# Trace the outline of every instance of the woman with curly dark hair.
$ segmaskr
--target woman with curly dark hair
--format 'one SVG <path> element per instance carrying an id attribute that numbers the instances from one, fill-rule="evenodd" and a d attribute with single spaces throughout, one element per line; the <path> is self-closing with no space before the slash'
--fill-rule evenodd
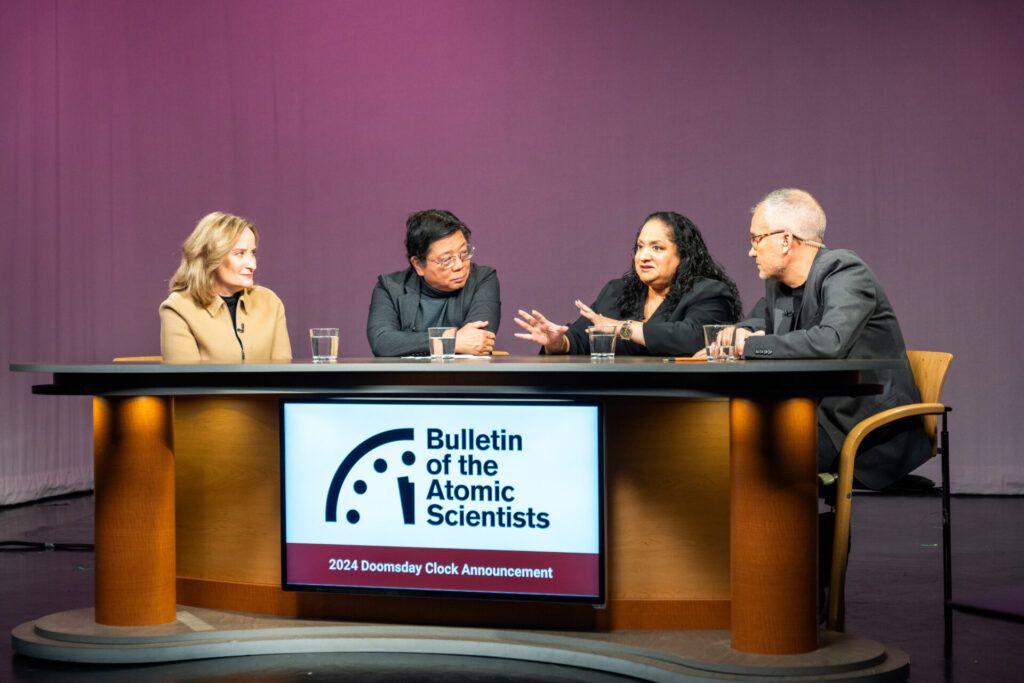
<path id="1" fill-rule="evenodd" d="M 737 287 L 710 255 L 697 227 L 686 217 L 674 212 L 656 212 L 647 217 L 636 237 L 632 268 L 621 277 L 606 284 L 591 307 L 574 301 L 582 316 L 569 326 L 552 323 L 538 311 L 520 311 L 515 321 L 526 332 L 516 333 L 516 337 L 540 343 L 547 354 L 585 354 L 590 352 L 586 328 L 592 325 L 611 324 L 618 328 L 620 339 L 616 347 L 616 355 L 684 356 L 693 354 L 704 347 L 703 324 L 733 323 L 740 318 L 741 305 Z"/>

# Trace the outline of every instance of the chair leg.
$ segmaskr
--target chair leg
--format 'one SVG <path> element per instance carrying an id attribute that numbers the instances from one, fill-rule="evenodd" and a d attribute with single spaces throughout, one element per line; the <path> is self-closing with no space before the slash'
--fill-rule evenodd
<path id="1" fill-rule="evenodd" d="M 835 523 L 833 535 L 828 599 L 827 622 L 828 630 L 845 631 L 845 581 L 848 567 L 852 496 L 850 485 L 851 476 L 842 487 L 838 486 L 835 511 Z"/>
<path id="2" fill-rule="evenodd" d="M 949 410 L 948 406 L 942 416 L 942 426 L 940 434 L 940 439 L 942 482 L 943 585 L 944 653 L 946 658 L 952 657 L 953 644 L 952 615 L 952 590 L 951 545 L 950 489 L 949 458 L 949 443 L 947 425 L 947 417 Z"/>

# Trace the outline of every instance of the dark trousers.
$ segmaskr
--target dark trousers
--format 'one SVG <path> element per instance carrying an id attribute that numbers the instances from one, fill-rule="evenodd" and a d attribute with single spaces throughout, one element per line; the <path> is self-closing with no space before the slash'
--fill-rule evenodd
<path id="1" fill-rule="evenodd" d="M 819 487 L 819 495 L 832 510 L 819 514 L 818 525 L 818 577 L 819 615 L 823 622 L 825 615 L 825 592 L 830 580 L 832 551 L 833 547 L 835 514 L 834 512 L 836 485 Z M 835 472 L 838 465 L 838 451 L 825 431 L 819 423 L 818 430 L 817 472 Z"/>
<path id="2" fill-rule="evenodd" d="M 838 460 L 839 452 L 834 445 L 823 427 L 819 423 L 818 428 L 817 472 L 834 472 L 838 465 Z"/>

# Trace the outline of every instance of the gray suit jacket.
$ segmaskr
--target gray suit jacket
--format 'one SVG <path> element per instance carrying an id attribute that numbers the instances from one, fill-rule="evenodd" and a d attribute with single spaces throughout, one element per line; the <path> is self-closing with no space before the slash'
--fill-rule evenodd
<path id="1" fill-rule="evenodd" d="M 367 335 L 373 354 L 379 356 L 429 355 L 427 329 L 413 329 L 419 305 L 421 279 L 411 267 L 405 270 L 379 276 L 371 298 L 367 326 Z M 469 276 L 465 285 L 449 302 L 445 314 L 444 325 L 458 327 L 474 321 L 488 321 L 487 329 L 496 333 L 500 322 L 500 290 L 496 270 L 472 262 Z"/>
<path id="2" fill-rule="evenodd" d="M 766 282 L 766 295 L 739 326 L 765 331 L 767 336 L 747 338 L 744 351 L 744 358 L 872 358 L 903 359 L 903 366 L 897 370 L 863 373 L 866 381 L 883 385 L 883 394 L 873 396 L 824 398 L 819 402 L 818 419 L 838 452 L 846 435 L 860 420 L 888 408 L 921 401 L 910 367 L 900 326 L 882 287 L 869 267 L 853 251 L 821 249 L 815 258 L 804 287 L 800 309 L 794 312 L 792 290 L 773 279 Z M 862 447 L 855 464 L 855 476 L 866 485 L 875 488 L 884 488 L 926 461 L 931 456 L 931 446 L 920 419 L 908 419 L 889 425 L 870 437 Z"/>

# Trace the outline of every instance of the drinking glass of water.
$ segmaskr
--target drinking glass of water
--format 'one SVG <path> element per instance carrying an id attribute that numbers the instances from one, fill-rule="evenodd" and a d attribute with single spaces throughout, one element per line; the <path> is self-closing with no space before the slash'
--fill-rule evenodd
<path id="1" fill-rule="evenodd" d="M 719 325 L 703 325 L 705 341 L 706 358 L 708 362 L 727 362 L 736 360 L 735 347 L 735 325 Z"/>
<path id="2" fill-rule="evenodd" d="M 587 328 L 590 349 L 591 361 L 603 361 L 613 359 L 616 339 L 618 335 L 618 326 L 611 324 L 598 324 Z"/>
<path id="3" fill-rule="evenodd" d="M 428 332 L 430 355 L 432 361 L 441 361 L 454 359 L 455 355 L 455 345 L 457 328 L 453 327 L 429 327 Z"/>
<path id="4" fill-rule="evenodd" d="M 310 328 L 310 337 L 313 363 L 319 363 L 336 362 L 339 348 L 339 328 Z"/>

